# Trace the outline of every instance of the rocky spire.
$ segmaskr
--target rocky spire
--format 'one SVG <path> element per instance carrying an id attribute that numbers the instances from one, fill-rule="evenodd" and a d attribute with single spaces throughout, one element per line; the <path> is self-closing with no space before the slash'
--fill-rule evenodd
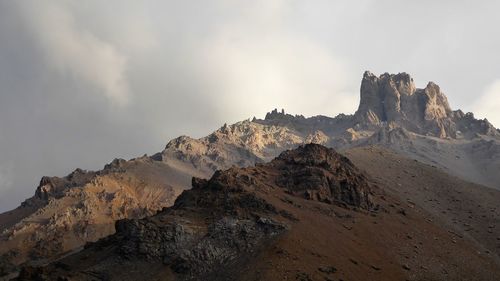
<path id="1" fill-rule="evenodd" d="M 385 73 L 378 77 L 366 70 L 362 79 L 360 95 L 361 96 L 359 108 L 355 114 L 355 118 L 361 125 L 369 127 L 378 127 L 390 123 L 394 123 L 415 132 L 422 134 L 429 134 L 441 137 L 454 136 L 455 127 L 451 126 L 449 119 L 452 117 L 452 111 L 449 105 L 446 97 L 435 83 L 431 82 L 423 89 L 417 89 L 412 77 L 408 73 L 391 74 Z"/>

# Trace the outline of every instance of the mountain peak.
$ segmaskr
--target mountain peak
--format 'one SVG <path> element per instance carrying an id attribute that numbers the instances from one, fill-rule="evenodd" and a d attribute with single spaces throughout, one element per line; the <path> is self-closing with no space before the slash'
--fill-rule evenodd
<path id="1" fill-rule="evenodd" d="M 470 131 L 471 126 L 465 122 L 463 114 L 453 111 L 450 107 L 447 98 L 438 85 L 430 81 L 424 89 L 416 88 L 413 78 L 405 72 L 396 74 L 384 73 L 378 77 L 367 70 L 363 76 L 360 92 L 360 103 L 355 115 L 355 121 L 363 127 L 373 128 L 382 127 L 388 124 L 395 124 L 415 133 L 443 138 L 449 137 L 456 138 L 457 132 L 463 130 Z M 496 131 L 490 128 L 492 124 L 484 124 L 475 128 L 485 128 L 470 133 L 489 134 Z M 471 122 L 481 123 L 488 122 L 484 120 L 471 120 Z"/>

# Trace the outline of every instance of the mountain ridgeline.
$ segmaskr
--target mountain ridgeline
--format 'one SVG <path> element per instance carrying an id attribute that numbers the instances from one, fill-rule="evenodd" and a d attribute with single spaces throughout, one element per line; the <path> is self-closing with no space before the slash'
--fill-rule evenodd
<path id="1" fill-rule="evenodd" d="M 380 205 L 391 182 L 379 183 L 362 172 L 350 161 L 323 146 L 349 154 L 353 151 L 362 151 L 378 159 L 388 150 L 406 159 L 413 159 L 417 164 L 437 168 L 432 173 L 450 174 L 456 177 L 458 186 L 471 184 L 474 188 L 464 188 L 460 196 L 477 203 L 474 192 L 496 198 L 497 194 L 493 189 L 500 189 L 500 131 L 487 121 L 475 119 L 473 114 L 451 109 L 445 96 L 438 85 L 430 81 L 424 89 L 417 88 L 412 78 L 407 73 L 375 75 L 366 71 L 362 77 L 359 109 L 352 115 L 341 114 L 335 117 L 320 116 L 306 117 L 273 110 L 262 119 L 255 118 L 223 126 L 207 136 L 199 139 L 183 136 L 170 140 L 162 152 L 129 160 L 116 159 L 99 171 L 85 171 L 78 169 L 66 177 L 43 177 L 33 197 L 26 200 L 18 208 L 0 215 L 0 275 L 19 271 L 20 266 L 43 266 L 80 250 L 89 242 L 95 242 L 104 237 L 111 237 L 97 243 L 106 249 L 110 242 L 123 243 L 125 238 L 144 244 L 136 228 L 152 219 L 155 228 L 173 229 L 167 236 L 185 238 L 186 245 L 168 244 L 162 253 L 152 257 L 157 261 L 164 259 L 167 252 L 187 248 L 192 254 L 185 257 L 171 255 L 162 262 L 169 265 L 168 274 L 181 274 L 185 280 L 210 275 L 221 261 L 203 260 L 193 245 L 219 245 L 221 241 L 205 240 L 216 232 L 228 239 L 237 239 L 230 235 L 242 231 L 264 230 L 247 244 L 225 245 L 220 251 L 226 251 L 238 264 L 242 263 L 241 256 L 251 259 L 248 253 L 264 245 L 266 241 L 287 232 L 294 217 L 294 209 L 281 212 L 272 199 L 257 196 L 252 199 L 252 191 L 261 195 L 274 190 L 315 203 L 307 208 L 315 208 L 316 204 L 326 204 L 359 212 L 373 212 L 376 205 Z M 216 209 L 222 212 L 219 216 L 211 215 L 203 225 L 197 212 L 215 212 Z M 488 224 L 497 224 L 496 211 L 490 211 Z M 232 205 L 249 204 L 226 211 L 225 200 L 230 200 Z M 485 238 L 490 252 L 497 254 L 498 249 L 491 249 L 495 239 Z M 223 200 L 214 192 L 220 188 L 231 197 Z M 403 195 L 391 189 L 393 203 L 402 204 L 397 197 Z M 25 275 L 33 274 L 53 276 L 46 272 L 24 270 Z M 484 246 L 483 237 L 473 235 L 471 239 Z M 380 156 L 372 150 L 367 151 L 359 149 L 380 147 Z M 247 208 L 264 208 L 253 214 L 246 212 Z M 109 265 L 114 264 L 121 255 L 109 258 Z M 307 146 L 292 150 L 310 142 L 321 146 Z M 207 263 L 193 271 L 196 262 Z M 276 212 L 261 213 L 268 206 Z M 368 174 L 376 168 L 365 165 Z M 423 204 L 431 214 L 434 207 Z M 187 213 L 185 221 L 176 215 Z M 184 269 L 194 273 L 190 275 L 182 275 Z M 401 274 L 400 270 L 393 269 L 391 274 Z M 495 234 L 500 234 L 495 228 L 488 228 Z M 199 204 L 209 204 L 201 211 Z M 441 233 L 433 223 L 432 230 Z M 377 195 L 373 202 L 373 189 Z M 220 216 L 230 216 L 222 221 Z"/>
<path id="2" fill-rule="evenodd" d="M 487 280 L 500 274 L 500 270 L 491 258 L 479 256 L 471 244 L 465 241 L 456 242 L 452 235 L 424 218 L 418 211 L 394 208 L 400 201 L 369 182 L 366 175 L 346 158 L 333 150 L 317 144 L 309 144 L 282 153 L 271 162 L 245 168 L 234 167 L 224 171 L 217 171 L 209 180 L 193 178 L 192 189 L 183 192 L 171 207 L 145 219 L 127 219 L 116 222 L 116 233 L 97 242 L 88 244 L 82 251 L 44 267 L 23 267 L 18 280 L 271 280 L 285 279 L 300 280 L 322 280 L 335 278 L 355 280 L 403 280 L 410 269 L 421 280 L 440 280 L 444 278 L 473 277 L 478 280 Z M 406 261 L 404 257 L 410 249 L 398 235 L 404 230 L 410 238 L 420 242 L 419 259 Z M 451 268 L 445 273 L 439 272 L 441 263 L 457 265 L 461 270 Z M 440 256 L 432 253 L 439 248 L 445 250 Z M 368 239 L 366 229 L 377 232 Z M 455 258 L 458 256 L 471 258 L 473 262 Z M 431 243 L 428 239 L 437 239 L 439 243 Z"/>

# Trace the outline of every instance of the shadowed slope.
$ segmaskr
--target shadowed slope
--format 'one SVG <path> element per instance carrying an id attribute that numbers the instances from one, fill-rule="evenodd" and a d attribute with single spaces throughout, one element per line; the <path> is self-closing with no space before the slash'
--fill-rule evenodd
<path id="1" fill-rule="evenodd" d="M 112 279 L 123 280 L 312 280 L 444 280 L 492 280 L 500 275 L 500 265 L 490 258 L 480 255 L 467 240 L 455 240 L 454 236 L 439 225 L 426 219 L 425 211 L 417 207 L 406 209 L 403 202 L 368 182 L 368 178 L 347 159 L 330 149 L 310 144 L 293 151 L 287 151 L 269 163 L 247 168 L 233 168 L 216 174 L 209 180 L 193 179 L 193 188 L 180 195 L 174 205 L 151 217 L 139 220 L 123 220 L 116 223 L 117 234 L 88 245 L 83 251 L 41 268 L 24 268 L 19 280 L 54 280 L 58 278 L 76 280 Z M 318 192 L 317 196 L 310 196 L 312 190 Z"/>

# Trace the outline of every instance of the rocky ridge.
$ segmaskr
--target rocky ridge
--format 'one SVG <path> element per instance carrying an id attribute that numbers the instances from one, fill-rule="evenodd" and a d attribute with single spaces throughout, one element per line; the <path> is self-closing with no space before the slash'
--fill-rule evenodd
<path id="1" fill-rule="evenodd" d="M 360 106 L 354 115 L 341 114 L 335 117 L 320 116 L 306 117 L 275 110 L 267 114 L 265 119 L 247 120 L 230 125 L 225 125 L 206 137 L 195 139 L 185 136 L 174 139 L 167 144 L 164 150 L 150 157 L 143 157 L 129 161 L 115 160 L 102 171 L 92 172 L 78 170 L 64 178 L 44 177 L 34 196 L 17 209 L 0 215 L 0 228 L 2 235 L 0 253 L 3 257 L 0 262 L 19 264 L 35 257 L 41 261 L 59 257 L 66 252 L 77 249 L 87 241 L 94 241 L 112 233 L 114 221 L 124 218 L 137 218 L 152 214 L 163 207 L 171 205 L 180 191 L 189 188 L 191 176 L 208 178 L 217 170 L 238 166 L 243 167 L 269 161 L 284 151 L 308 143 L 316 143 L 342 150 L 370 145 L 382 145 L 409 157 L 437 167 L 470 181 L 497 188 L 500 181 L 500 133 L 486 120 L 476 120 L 472 114 L 450 109 L 446 97 L 435 83 L 429 83 L 425 89 L 418 89 L 408 74 L 384 74 L 378 77 L 366 71 L 362 79 Z M 67 228 L 80 230 L 70 236 L 56 237 Z M 324 192 L 312 190 L 310 196 L 324 200 Z M 38 244 L 43 248 L 34 254 L 29 253 Z M 143 194 L 135 190 L 150 190 Z M 40 243 L 45 240 L 51 243 Z"/>
<path id="2" fill-rule="evenodd" d="M 473 114 L 451 109 L 445 95 L 437 84 L 430 81 L 424 89 L 417 88 L 411 76 L 405 73 L 393 74 L 384 73 L 378 77 L 367 71 L 364 75 L 361 83 L 359 108 L 354 115 L 339 114 L 335 117 L 320 116 L 306 117 L 299 115 L 292 115 L 276 109 L 268 113 L 264 119 L 255 118 L 223 126 L 208 136 L 198 139 L 183 136 L 169 142 L 164 150 L 155 157 L 166 162 L 179 162 L 209 175 L 218 169 L 226 169 L 234 165 L 243 167 L 257 163 L 271 160 L 284 150 L 293 148 L 306 143 L 316 143 L 342 150 L 354 147 L 375 144 L 380 144 L 407 154 L 410 158 L 416 158 L 430 164 L 435 165 L 468 180 L 498 188 L 499 176 L 494 173 L 484 173 L 486 169 L 485 164 L 477 160 L 475 155 L 477 150 L 500 147 L 500 132 L 486 120 L 475 119 Z M 450 159 L 439 155 L 457 155 L 456 150 L 462 155 L 454 160 L 460 162 L 468 171 L 450 168 Z M 500 165 L 500 160 L 494 160 L 493 166 Z M 468 166 L 467 162 L 474 163 Z"/>
<path id="3" fill-rule="evenodd" d="M 169 185 L 175 182 L 173 177 L 168 174 L 169 168 L 162 163 L 153 161 L 148 156 L 127 161 L 118 158 L 98 172 L 86 171 L 78 169 L 63 178 L 53 177 L 43 177 L 33 197 L 24 202 L 16 211 L 31 210 L 17 222 L 10 225 L 5 225 L 0 234 L 0 242 L 2 246 L 0 252 L 3 263 L 14 265 L 29 261 L 37 264 L 44 263 L 81 247 L 87 242 L 96 240 L 114 233 L 114 221 L 125 218 L 140 218 L 151 215 L 174 202 L 175 197 L 183 191 L 178 185 Z M 6 213 L 1 216 L 10 216 L 15 214 L 15 210 L 10 213 Z"/>
<path id="4" fill-rule="evenodd" d="M 296 280 L 405 280 L 437 280 L 473 277 L 477 280 L 488 280 L 500 274 L 500 268 L 491 257 L 481 256 L 467 240 L 458 240 L 448 231 L 425 217 L 426 213 L 414 206 L 410 208 L 378 187 L 348 159 L 331 149 L 315 144 L 310 144 L 282 153 L 271 162 L 244 168 L 234 167 L 224 171 L 217 171 L 209 180 L 193 178 L 192 189 L 183 192 L 172 207 L 166 208 L 157 214 L 143 219 L 124 219 L 116 223 L 116 234 L 87 245 L 84 250 L 43 267 L 24 267 L 17 280 L 259 280 L 274 280 L 281 278 Z M 408 252 L 418 255 L 408 258 Z"/>
<path id="5" fill-rule="evenodd" d="M 286 192 L 297 197 L 346 207 L 370 210 L 374 205 L 370 198 L 371 188 L 365 176 L 346 158 L 333 150 L 319 145 L 310 144 L 291 151 L 286 151 L 270 163 L 246 168 L 232 168 L 225 171 L 217 171 L 209 180 L 193 178 L 192 189 L 182 193 L 171 208 L 166 208 L 156 215 L 145 219 L 127 219 L 116 222 L 117 233 L 96 243 L 87 246 L 86 252 L 114 245 L 115 249 L 104 262 L 89 269 L 100 276 L 109 273 L 99 270 L 105 264 L 105 268 L 119 266 L 120 260 L 129 260 L 142 259 L 150 261 L 158 261 L 170 266 L 171 270 L 182 280 L 200 280 L 216 276 L 218 270 L 257 250 L 259 246 L 270 243 L 272 239 L 287 231 L 296 218 L 285 210 L 280 210 L 268 200 L 266 195 L 269 189 L 281 189 L 280 193 Z M 51 269 L 32 272 L 30 268 L 21 273 L 21 280 L 36 278 L 46 279 L 65 278 L 51 274 Z M 81 278 L 79 274 L 75 272 L 76 278 Z"/>

